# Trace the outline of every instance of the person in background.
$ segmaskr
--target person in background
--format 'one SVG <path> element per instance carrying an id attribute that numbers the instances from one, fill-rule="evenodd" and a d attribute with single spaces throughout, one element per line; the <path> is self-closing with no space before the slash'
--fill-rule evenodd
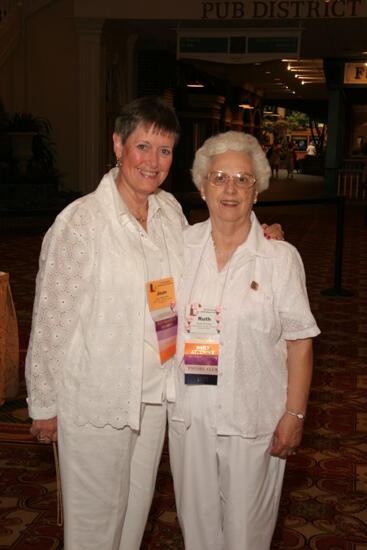
<path id="1" fill-rule="evenodd" d="M 279 143 L 274 143 L 272 146 L 272 150 L 270 158 L 270 162 L 272 177 L 280 178 L 279 177 L 279 172 L 281 157 L 281 144 Z"/>
<path id="2" fill-rule="evenodd" d="M 117 118 L 112 138 L 117 164 L 102 179 L 95 191 L 75 201 L 59 214 L 43 241 L 37 278 L 31 335 L 26 361 L 26 374 L 29 414 L 33 420 L 31 433 L 43 443 L 58 442 L 64 513 L 64 550 L 139 550 L 152 499 L 165 434 L 167 401 L 175 400 L 172 365 L 176 341 L 175 289 L 181 275 L 183 260 L 182 230 L 188 225 L 180 206 L 173 196 L 160 188 L 170 170 L 174 148 L 179 136 L 179 124 L 173 109 L 159 97 L 144 97 L 128 103 Z"/>
<path id="3" fill-rule="evenodd" d="M 252 135 L 231 131 L 209 138 L 196 153 L 192 170 L 193 180 L 209 209 L 211 219 L 184 229 L 184 270 L 178 290 L 177 310 L 180 321 L 175 364 L 176 402 L 169 405 L 169 447 L 178 516 L 185 542 L 185 550 L 269 550 L 276 521 L 286 460 L 300 446 L 312 374 L 312 338 L 320 333 L 309 307 L 302 262 L 297 250 L 287 242 L 263 240 L 263 231 L 252 209 L 260 193 L 268 187 L 270 168 L 260 145 Z"/>
<path id="4" fill-rule="evenodd" d="M 310 142 L 308 146 L 307 145 L 306 154 L 308 156 L 316 156 L 317 152 L 316 153 L 316 148 L 313 142 Z"/>
<path id="5" fill-rule="evenodd" d="M 291 138 L 290 137 L 287 141 L 286 161 L 287 169 L 287 177 L 289 178 L 293 178 L 294 176 L 294 172 L 296 164 L 296 146 L 293 142 Z"/>

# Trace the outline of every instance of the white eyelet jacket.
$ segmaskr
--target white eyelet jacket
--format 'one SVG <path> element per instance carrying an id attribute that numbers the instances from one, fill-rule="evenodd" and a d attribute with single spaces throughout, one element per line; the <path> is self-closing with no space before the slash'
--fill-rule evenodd
<path id="1" fill-rule="evenodd" d="M 71 417 L 78 424 L 90 423 L 95 426 L 111 425 L 116 428 L 128 427 L 139 429 L 142 383 L 145 303 L 146 298 L 144 258 L 139 243 L 138 225 L 127 208 L 119 208 L 115 197 L 117 169 L 113 169 L 103 177 L 95 192 L 74 201 L 61 212 L 45 236 L 41 250 L 39 271 L 37 276 L 31 335 L 26 361 L 26 374 L 29 414 L 34 419 L 45 419 L 54 417 L 61 411 Z M 187 223 L 180 206 L 173 196 L 161 189 L 149 197 L 149 206 L 160 212 L 159 218 L 167 248 L 173 277 L 176 284 L 181 274 L 183 259 L 182 229 Z"/>

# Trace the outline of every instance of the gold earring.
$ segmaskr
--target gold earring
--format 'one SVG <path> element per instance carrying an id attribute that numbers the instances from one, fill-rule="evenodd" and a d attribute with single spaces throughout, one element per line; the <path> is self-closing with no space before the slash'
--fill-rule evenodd
<path id="1" fill-rule="evenodd" d="M 203 193 L 201 196 L 201 197 L 203 201 L 206 201 L 206 197 Z"/>
<path id="2" fill-rule="evenodd" d="M 116 165 L 114 165 L 118 168 L 120 168 L 122 165 L 121 157 L 116 157 Z"/>

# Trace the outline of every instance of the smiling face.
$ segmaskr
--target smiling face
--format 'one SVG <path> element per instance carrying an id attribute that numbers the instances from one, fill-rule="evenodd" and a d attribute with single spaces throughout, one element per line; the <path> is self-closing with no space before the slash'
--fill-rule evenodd
<path id="1" fill-rule="evenodd" d="M 116 156 L 120 161 L 121 166 L 119 171 L 118 184 L 119 189 L 126 193 L 143 199 L 153 192 L 163 183 L 167 176 L 172 162 L 173 149 L 175 139 L 173 134 L 161 133 L 152 126 L 148 129 L 140 124 L 130 135 L 122 145 L 121 136 L 115 133 L 113 135 L 114 149 Z"/>
<path id="2" fill-rule="evenodd" d="M 210 215 L 213 223 L 216 224 L 226 222 L 231 222 L 237 224 L 249 223 L 250 219 L 250 215 L 254 200 L 258 196 L 255 185 L 249 188 L 238 188 L 231 178 L 228 182 L 219 187 L 214 186 L 205 179 L 200 191 L 205 196 Z M 251 157 L 241 152 L 230 150 L 226 152 L 212 157 L 208 167 L 208 173 L 214 171 L 221 171 L 226 173 L 231 176 L 241 173 L 245 173 L 255 176 L 254 166 Z"/>

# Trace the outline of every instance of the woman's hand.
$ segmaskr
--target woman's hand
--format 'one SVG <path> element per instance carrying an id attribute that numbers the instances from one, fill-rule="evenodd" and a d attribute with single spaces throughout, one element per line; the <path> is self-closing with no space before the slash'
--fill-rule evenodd
<path id="1" fill-rule="evenodd" d="M 294 454 L 300 443 L 302 438 L 303 426 L 303 421 L 289 414 L 285 413 L 279 422 L 274 433 L 272 445 L 270 452 L 271 455 L 285 460 L 289 455 Z"/>
<path id="2" fill-rule="evenodd" d="M 30 433 L 37 438 L 39 442 L 46 443 L 57 442 L 57 417 L 54 417 L 50 419 L 40 420 L 33 420 L 32 425 L 30 429 Z"/>
<path id="3" fill-rule="evenodd" d="M 266 224 L 262 224 L 262 227 L 264 231 L 264 237 L 268 239 L 280 240 L 284 240 L 284 232 L 281 225 L 277 223 L 276 223 L 269 226 Z"/>

